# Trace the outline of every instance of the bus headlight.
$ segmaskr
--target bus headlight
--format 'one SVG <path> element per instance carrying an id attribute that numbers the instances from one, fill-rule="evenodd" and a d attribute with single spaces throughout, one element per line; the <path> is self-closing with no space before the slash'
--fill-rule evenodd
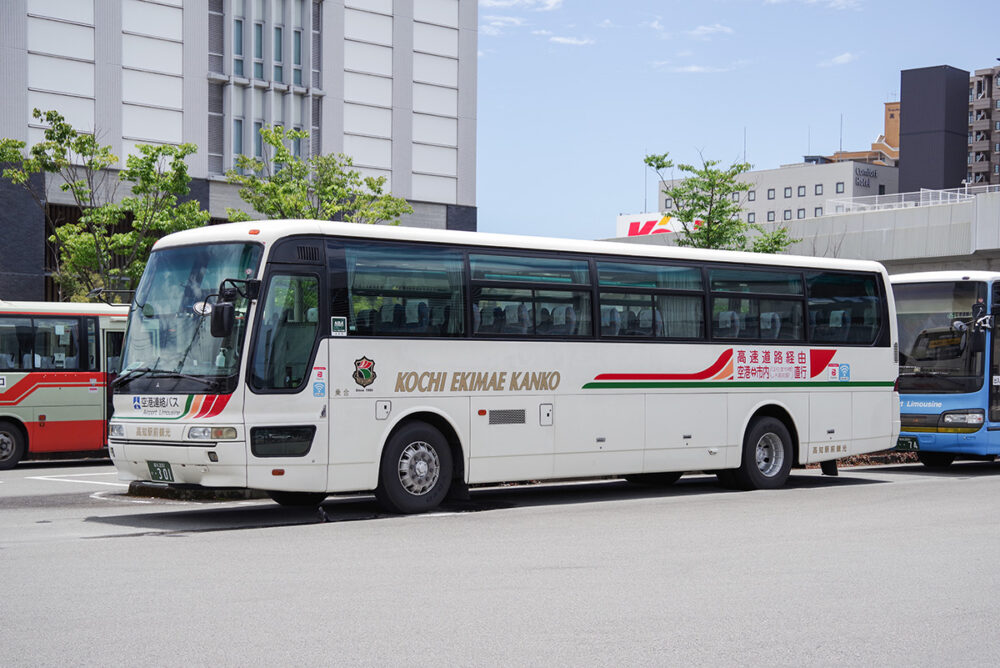
<path id="1" fill-rule="evenodd" d="M 112 423 L 109 429 L 109 436 L 112 438 L 125 438 L 125 430 L 124 425 L 120 424 Z"/>
<path id="2" fill-rule="evenodd" d="M 194 440 L 231 440 L 237 438 L 237 430 L 233 427 L 191 427 L 188 431 L 188 438 Z"/>
<path id="3" fill-rule="evenodd" d="M 942 414 L 939 423 L 939 427 L 944 428 L 952 428 L 977 429 L 982 426 L 985 420 L 985 411 L 978 409 L 969 409 L 965 410 L 951 411 Z"/>

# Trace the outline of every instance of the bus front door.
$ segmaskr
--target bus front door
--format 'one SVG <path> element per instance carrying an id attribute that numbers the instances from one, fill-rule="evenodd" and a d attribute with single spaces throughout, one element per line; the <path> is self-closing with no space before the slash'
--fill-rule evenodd
<path id="1" fill-rule="evenodd" d="M 320 302 L 322 279 L 320 273 L 298 266 L 283 267 L 279 265 L 270 268 L 264 278 L 262 294 L 257 309 L 256 326 L 251 344 L 249 384 L 244 403 L 244 419 L 249 450 L 247 454 L 247 486 L 251 488 L 297 492 L 321 492 L 326 490 L 328 454 L 327 375 L 328 365 L 328 346 L 321 327 L 323 306 Z"/>

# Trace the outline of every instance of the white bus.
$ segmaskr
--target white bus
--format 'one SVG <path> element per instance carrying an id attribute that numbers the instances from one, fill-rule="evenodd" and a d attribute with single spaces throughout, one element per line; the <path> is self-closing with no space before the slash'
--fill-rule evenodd
<path id="1" fill-rule="evenodd" d="M 748 489 L 781 487 L 793 467 L 819 462 L 832 474 L 840 457 L 891 448 L 899 432 L 896 320 L 887 273 L 878 263 L 308 221 L 266 221 L 215 226 L 169 235 L 156 244 L 132 305 L 110 434 L 110 453 L 122 480 L 267 490 L 278 503 L 316 505 L 330 493 L 371 490 L 388 510 L 409 513 L 433 509 L 450 491 L 481 483 L 620 475 L 643 482 L 671 482 L 687 471 L 714 471 L 725 485 Z"/>
<path id="2" fill-rule="evenodd" d="M 104 450 L 107 443 L 107 421 L 110 411 L 110 396 L 107 389 L 108 378 L 116 372 L 128 313 L 127 305 L 31 302 L 11 302 L 0 300 L 0 469 L 11 469 L 24 457 L 59 456 Z"/>

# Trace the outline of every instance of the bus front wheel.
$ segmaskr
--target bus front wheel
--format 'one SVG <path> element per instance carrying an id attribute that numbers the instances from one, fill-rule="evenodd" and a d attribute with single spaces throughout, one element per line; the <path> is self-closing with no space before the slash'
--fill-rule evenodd
<path id="1" fill-rule="evenodd" d="M 434 426 L 421 422 L 413 422 L 402 427 L 391 436 L 383 452 L 376 496 L 381 505 L 390 512 L 408 514 L 424 512 L 435 508 L 444 500 L 450 486 L 453 466 L 451 452 L 446 439 Z"/>
<path id="2" fill-rule="evenodd" d="M 13 423 L 6 421 L 0 421 L 0 470 L 5 470 L 12 469 L 20 460 L 24 456 L 25 446 L 24 438 L 19 428 Z"/>
<path id="3" fill-rule="evenodd" d="M 744 439 L 741 467 L 732 471 L 733 477 L 737 487 L 744 490 L 767 489 L 775 489 L 784 485 L 789 475 L 792 462 L 792 440 L 786 426 L 778 419 L 771 417 L 759 417 L 750 423 Z"/>
<path id="4" fill-rule="evenodd" d="M 917 451 L 917 458 L 925 467 L 933 469 L 944 469 L 950 466 L 955 459 L 955 455 L 951 453 L 939 452 Z"/>

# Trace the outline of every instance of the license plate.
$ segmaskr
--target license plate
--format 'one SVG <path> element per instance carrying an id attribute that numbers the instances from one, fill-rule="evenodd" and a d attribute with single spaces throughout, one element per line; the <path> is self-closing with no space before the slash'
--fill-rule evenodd
<path id="1" fill-rule="evenodd" d="M 163 482 L 173 482 L 174 480 L 171 467 L 168 462 L 149 461 L 147 463 L 151 478 L 152 481 Z"/>
<path id="2" fill-rule="evenodd" d="M 915 451 L 919 449 L 918 440 L 913 437 L 902 436 L 898 438 L 895 450 L 906 451 Z"/>

